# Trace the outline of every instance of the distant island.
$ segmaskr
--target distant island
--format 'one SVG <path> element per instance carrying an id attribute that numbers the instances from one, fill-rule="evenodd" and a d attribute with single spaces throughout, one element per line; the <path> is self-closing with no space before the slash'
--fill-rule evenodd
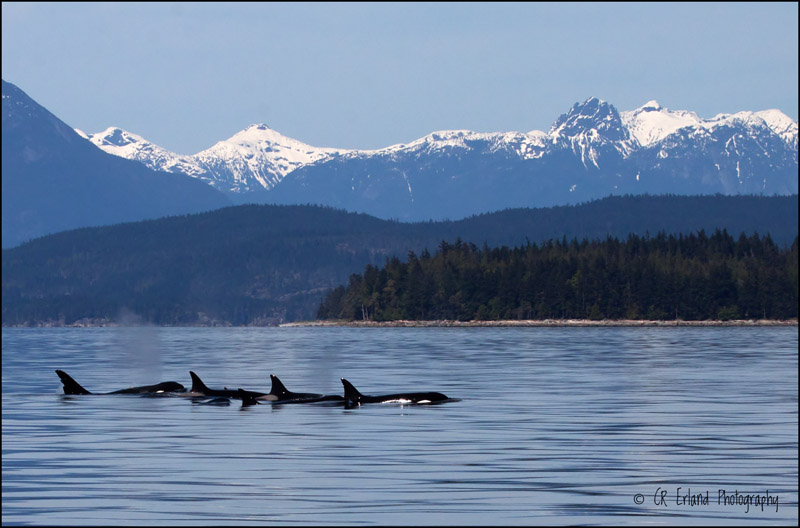
<path id="1" fill-rule="evenodd" d="M 384 268 L 368 265 L 363 273 L 351 275 L 348 285 L 331 290 L 320 305 L 318 320 L 393 322 L 398 321 L 461 321 L 473 325 L 490 324 L 494 321 L 528 321 L 527 325 L 552 325 L 562 321 L 592 321 L 608 325 L 610 321 L 624 321 L 627 326 L 636 321 L 678 321 L 791 320 L 798 316 L 798 239 L 788 248 L 780 248 L 767 236 L 739 236 L 736 240 L 723 229 L 708 236 L 704 233 L 674 236 L 661 233 L 654 237 L 631 235 L 624 241 L 609 237 L 602 241 L 549 241 L 541 245 L 529 243 L 518 247 L 482 248 L 457 240 L 455 244 L 441 243 L 435 255 L 409 253 L 406 263 L 397 258 L 388 259 Z"/>

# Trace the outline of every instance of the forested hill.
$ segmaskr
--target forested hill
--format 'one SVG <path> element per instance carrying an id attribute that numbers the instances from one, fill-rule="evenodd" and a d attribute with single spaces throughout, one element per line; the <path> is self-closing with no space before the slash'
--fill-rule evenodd
<path id="1" fill-rule="evenodd" d="M 346 288 L 341 285 L 327 294 L 317 315 L 321 319 L 392 321 L 399 320 L 600 319 L 695 320 L 757 318 L 788 320 L 798 316 L 798 248 L 797 237 L 790 248 L 778 248 L 768 236 L 740 235 L 736 240 L 725 231 L 716 230 L 713 234 L 663 235 L 652 237 L 629 236 L 625 241 L 610 237 L 603 241 L 549 241 L 543 245 L 529 244 L 513 248 L 479 248 L 472 244 L 442 242 L 435 255 L 410 253 L 406 263 L 392 257 L 381 269 L 368 265 L 363 273 L 352 275 Z"/>
<path id="2" fill-rule="evenodd" d="M 720 228 L 735 235 L 769 234 L 779 246 L 789 246 L 797 235 L 798 217 L 797 197 L 712 196 L 708 197 L 630 196 L 608 198 L 581 205 L 538 209 L 514 209 L 451 222 L 402 223 L 316 206 L 237 206 L 206 213 L 70 231 L 44 237 L 2 252 L 2 321 L 4 325 L 98 323 L 118 320 L 125 313 L 155 324 L 266 324 L 314 318 L 323 296 L 330 289 L 347 283 L 351 274 L 362 272 L 366 265 L 381 266 L 393 255 L 405 259 L 409 252 L 435 251 L 442 241 L 471 243 L 492 247 L 515 246 L 555 239 L 602 240 L 609 236 L 625 240 L 629 234 L 688 234 Z"/>

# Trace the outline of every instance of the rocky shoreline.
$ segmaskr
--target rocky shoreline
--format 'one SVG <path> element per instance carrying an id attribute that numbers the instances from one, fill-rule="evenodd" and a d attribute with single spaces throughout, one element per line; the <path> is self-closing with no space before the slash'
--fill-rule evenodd
<path id="1" fill-rule="evenodd" d="M 765 320 L 693 321 L 676 320 L 668 321 L 644 320 L 619 320 L 547 319 L 545 320 L 510 320 L 488 321 L 459 321 L 455 320 L 417 321 L 406 320 L 378 322 L 374 321 L 310 321 L 286 323 L 278 325 L 282 327 L 673 327 L 677 326 L 708 327 L 733 326 L 798 326 L 798 320 Z"/>

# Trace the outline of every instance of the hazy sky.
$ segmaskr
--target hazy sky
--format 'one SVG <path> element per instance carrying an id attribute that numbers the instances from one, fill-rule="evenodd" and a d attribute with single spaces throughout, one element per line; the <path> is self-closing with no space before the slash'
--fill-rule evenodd
<path id="1" fill-rule="evenodd" d="M 411 141 L 436 130 L 467 129 L 481 132 L 545 130 L 576 102 L 595 96 L 614 104 L 620 111 L 634 109 L 655 98 L 666 108 L 696 111 L 702 118 L 744 110 L 778 109 L 798 120 L 798 3 L 723 3 L 583 3 L 354 3 L 190 3 L 2 3 L 2 75 L 71 126 L 93 133 L 116 125 L 181 154 L 194 154 L 254 123 L 264 123 L 283 134 L 315 146 L 370 149 Z"/>

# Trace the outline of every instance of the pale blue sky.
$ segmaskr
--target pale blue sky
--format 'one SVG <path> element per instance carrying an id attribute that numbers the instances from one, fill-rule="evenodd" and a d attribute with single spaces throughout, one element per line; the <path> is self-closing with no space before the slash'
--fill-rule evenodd
<path id="1" fill-rule="evenodd" d="M 798 112 L 798 3 L 376 3 L 247 3 L 145 4 L 117 3 L 2 3 L 2 75 L 68 124 L 91 133 L 116 125 L 181 154 L 194 154 L 254 123 L 265 123 L 285 135 L 319 147 L 371 149 L 414 140 L 436 130 L 467 129 L 481 132 L 545 130 L 576 102 L 595 96 L 614 104 L 619 111 L 631 110 L 654 98 L 669 109 L 693 110 L 703 117 L 743 110 L 780 109 L 796 121 Z"/>

